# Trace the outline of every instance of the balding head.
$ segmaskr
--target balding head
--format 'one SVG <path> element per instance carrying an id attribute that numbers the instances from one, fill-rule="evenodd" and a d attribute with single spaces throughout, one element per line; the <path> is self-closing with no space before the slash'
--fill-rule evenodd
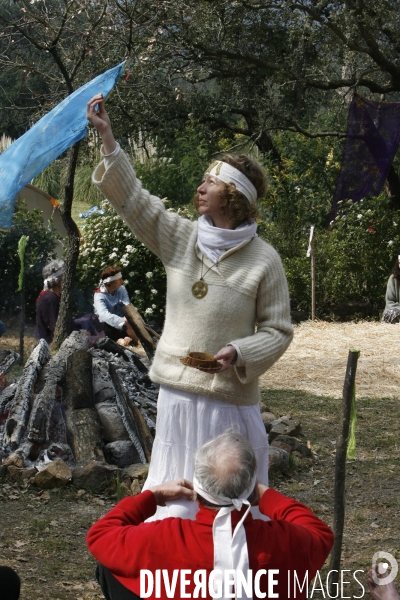
<path id="1" fill-rule="evenodd" d="M 246 438 L 240 434 L 227 432 L 201 447 L 196 453 L 195 466 L 195 476 L 205 491 L 220 496 L 231 498 L 238 498 L 250 485 L 256 470 L 256 460 L 254 452 Z"/>

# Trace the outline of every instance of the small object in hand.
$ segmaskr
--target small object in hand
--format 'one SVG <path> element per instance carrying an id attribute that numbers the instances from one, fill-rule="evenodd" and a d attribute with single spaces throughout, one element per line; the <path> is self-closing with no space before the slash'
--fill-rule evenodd
<path id="1" fill-rule="evenodd" d="M 201 352 L 191 352 L 185 357 L 180 359 L 182 363 L 186 366 L 190 366 L 199 370 L 211 373 L 219 371 L 222 365 L 215 359 L 213 354 Z"/>

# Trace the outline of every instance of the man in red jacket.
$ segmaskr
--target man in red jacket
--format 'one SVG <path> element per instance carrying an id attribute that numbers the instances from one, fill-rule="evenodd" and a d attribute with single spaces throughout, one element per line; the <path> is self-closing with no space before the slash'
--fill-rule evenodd
<path id="1" fill-rule="evenodd" d="M 197 451 L 193 485 L 184 479 L 156 486 L 134 497 L 125 498 L 104 517 L 92 526 L 88 533 L 87 542 L 90 551 L 99 562 L 99 580 L 107 600 L 132 600 L 138 598 L 233 598 L 282 598 L 306 598 L 307 585 L 322 566 L 333 544 L 333 535 L 330 529 L 306 507 L 272 489 L 257 483 L 255 479 L 256 461 L 254 453 L 246 438 L 239 434 L 228 432 L 203 446 Z M 172 518 L 146 523 L 159 506 L 182 499 L 192 499 L 195 491 L 200 508 L 195 520 Z M 252 519 L 250 504 L 258 504 L 260 512 L 271 517 L 269 521 Z"/>

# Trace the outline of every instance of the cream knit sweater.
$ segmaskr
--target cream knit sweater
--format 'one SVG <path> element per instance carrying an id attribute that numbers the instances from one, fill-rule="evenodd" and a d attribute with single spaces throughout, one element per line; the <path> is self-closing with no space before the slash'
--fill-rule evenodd
<path id="1" fill-rule="evenodd" d="M 280 257 L 274 249 L 257 236 L 226 252 L 216 266 L 204 257 L 204 272 L 212 266 L 204 278 L 209 287 L 207 295 L 202 299 L 195 299 L 191 290 L 193 283 L 201 277 L 202 255 L 197 246 L 197 224 L 166 210 L 161 200 L 142 188 L 126 155 L 121 151 L 106 171 L 103 161 L 94 171 L 93 180 L 138 238 L 163 261 L 167 276 L 167 302 L 164 328 L 150 372 L 151 380 L 170 387 L 208 396 L 239 405 L 253 405 L 259 401 L 258 377 L 271 367 L 287 348 L 293 335 L 290 317 L 288 288 Z M 179 359 L 191 351 L 217 352 L 230 342 L 239 347 L 245 366 L 232 368 L 220 374 L 211 375 L 183 365 Z"/>

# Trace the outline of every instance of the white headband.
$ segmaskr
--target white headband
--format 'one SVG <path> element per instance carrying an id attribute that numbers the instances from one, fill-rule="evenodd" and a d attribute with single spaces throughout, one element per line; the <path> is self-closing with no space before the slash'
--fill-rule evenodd
<path id="1" fill-rule="evenodd" d="M 103 284 L 111 283 L 113 281 L 118 280 L 122 278 L 122 274 L 123 273 L 119 272 L 112 276 L 110 276 L 102 280 L 100 280 L 100 285 Z"/>
<path id="2" fill-rule="evenodd" d="M 46 290 L 49 289 L 49 285 L 48 284 L 54 280 L 62 276 L 64 272 L 64 267 L 60 267 L 57 271 L 52 274 L 47 278 L 44 279 L 44 288 L 42 289 Z"/>
<path id="3" fill-rule="evenodd" d="M 257 190 L 253 184 L 241 171 L 225 162 L 221 161 L 217 161 L 212 164 L 206 172 L 206 174 L 214 176 L 226 183 L 231 183 L 235 185 L 236 189 L 240 192 L 252 203 L 256 203 L 257 197 Z"/>
<path id="4" fill-rule="evenodd" d="M 215 581 L 221 581 L 223 587 L 224 574 L 225 570 L 242 571 L 246 578 L 249 568 L 249 563 L 247 543 L 245 530 L 243 524 L 249 512 L 251 507 L 250 503 L 247 499 L 253 491 L 256 483 L 256 474 L 255 474 L 249 487 L 236 499 L 232 499 L 222 496 L 218 496 L 205 491 L 195 476 L 193 482 L 193 489 L 206 500 L 213 504 L 225 506 L 220 509 L 213 523 L 214 561 L 214 570 L 222 571 L 220 577 L 216 574 Z M 238 523 L 232 535 L 231 514 L 233 510 L 240 510 L 243 505 L 248 505 L 247 510 Z M 222 600 L 232 597 L 224 594 L 225 591 L 228 595 L 230 590 L 226 590 L 222 587 L 223 591 Z M 244 588 L 242 598 L 246 598 L 252 600 L 253 596 L 248 596 Z"/>

